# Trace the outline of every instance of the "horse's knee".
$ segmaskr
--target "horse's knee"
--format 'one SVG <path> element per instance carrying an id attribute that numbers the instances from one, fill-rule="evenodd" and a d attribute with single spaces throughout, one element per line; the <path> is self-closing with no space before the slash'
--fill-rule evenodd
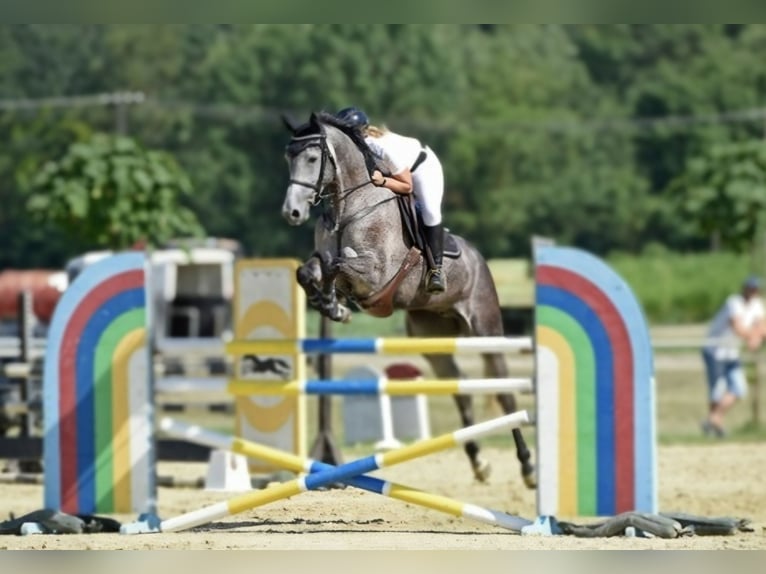
<path id="1" fill-rule="evenodd" d="M 305 288 L 312 285 L 318 285 L 321 280 L 321 270 L 315 259 L 312 259 L 300 266 L 296 271 L 296 279 L 301 286 Z"/>
<path id="2" fill-rule="evenodd" d="M 303 286 L 309 285 L 311 282 L 311 276 L 309 270 L 304 266 L 302 266 L 297 269 L 296 274 L 296 279 L 299 284 Z"/>
<path id="3" fill-rule="evenodd" d="M 326 250 L 317 253 L 319 267 L 321 268 L 321 272 L 324 277 L 331 278 L 338 274 L 340 267 L 340 260 L 333 256 L 330 251 Z"/>

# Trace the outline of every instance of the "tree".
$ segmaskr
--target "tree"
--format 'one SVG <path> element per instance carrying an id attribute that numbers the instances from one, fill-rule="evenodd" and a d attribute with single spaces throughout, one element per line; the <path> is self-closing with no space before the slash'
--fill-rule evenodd
<path id="1" fill-rule="evenodd" d="M 463 93 L 463 113 L 452 120 L 455 126 L 448 136 L 432 146 L 441 151 L 446 174 L 445 215 L 446 223 L 478 244 L 484 254 L 491 257 L 529 255 L 531 234 L 550 235 L 561 241 L 604 253 L 614 245 L 633 246 L 641 232 L 646 198 L 645 187 L 633 169 L 633 149 L 625 135 L 584 128 L 581 122 L 595 115 L 618 116 L 615 104 L 595 88 L 575 48 L 561 26 L 519 26 L 496 27 L 489 33 L 467 29 L 462 44 L 466 53 L 464 71 L 469 86 Z"/>
<path id="2" fill-rule="evenodd" d="M 181 203 L 192 193 L 189 179 L 171 156 L 164 152 L 144 149 L 130 138 L 97 134 L 88 141 L 71 145 L 62 158 L 45 164 L 32 184 L 27 205 L 31 213 L 43 222 L 53 223 L 74 239 L 104 248 L 123 249 L 140 242 L 152 246 L 159 245 L 174 237 L 201 234 L 202 229 L 195 215 Z"/>
<path id="3" fill-rule="evenodd" d="M 670 182 L 684 172 L 689 158 L 703 154 L 715 144 L 725 141 L 737 141 L 761 136 L 762 123 L 758 121 L 717 121 L 733 112 L 760 107 L 766 92 L 766 75 L 763 71 L 762 58 L 766 29 L 760 25 L 730 25 L 710 24 L 664 25 L 581 25 L 566 27 L 600 92 L 611 92 L 622 108 L 621 116 L 647 119 L 644 125 L 629 132 L 635 151 L 633 167 L 648 185 L 650 214 L 641 237 L 642 244 L 660 239 L 667 245 L 683 250 L 705 248 L 706 238 L 689 232 L 689 227 L 679 220 L 676 201 L 667 195 Z M 651 122 L 667 116 L 696 117 L 696 121 L 668 122 L 661 124 Z"/>
<path id="4" fill-rule="evenodd" d="M 697 250 L 707 247 L 707 237 L 683 221 L 667 185 L 684 170 L 688 160 L 717 143 L 763 137 L 763 120 L 740 112 L 761 107 L 766 95 L 766 73 L 762 64 L 766 35 L 764 25 L 372 25 L 368 24 L 216 25 L 30 25 L 0 26 L 0 91 L 4 100 L 55 98 L 46 108 L 5 105 L 0 122 L 0 266 L 55 266 L 91 245 L 63 240 L 60 232 L 31 221 L 26 211 L 25 183 L 45 159 L 62 157 L 68 146 L 95 132 L 124 131 L 148 148 L 169 151 L 193 181 L 195 195 L 183 197 L 183 205 L 202 217 L 209 234 L 239 239 L 248 253 L 263 256 L 303 256 L 312 250 L 312 227 L 289 228 L 278 215 L 288 175 L 282 155 L 288 136 L 278 119 L 281 111 L 306 120 L 311 111 L 355 105 L 364 108 L 375 122 L 420 139 L 438 153 L 445 169 L 444 222 L 493 258 L 528 255 L 530 235 L 544 233 L 604 255 L 613 250 L 638 251 L 654 241 L 674 249 Z M 55 101 L 60 97 L 118 91 L 143 91 L 147 97 L 141 105 L 119 107 Z M 655 122 L 663 116 L 682 116 L 682 121 Z"/>
<path id="5" fill-rule="evenodd" d="M 56 267 L 73 254 L 87 246 L 68 241 L 59 230 L 51 226 L 31 221 L 26 206 L 26 197 L 22 190 L 28 189 L 40 167 L 48 158 L 61 156 L 73 142 L 86 140 L 92 134 L 90 126 L 76 117 L 51 110 L 43 110 L 37 113 L 15 114 L 0 114 L 0 135 L 4 142 L 0 154 L 0 253 L 0 267 Z"/>
<path id="6" fill-rule="evenodd" d="M 670 190 L 680 201 L 683 209 L 694 225 L 707 234 L 715 233 L 725 245 L 739 251 L 754 251 L 758 234 L 766 230 L 766 144 L 758 140 L 712 146 L 707 152 L 691 159 L 685 172 L 672 183 Z"/>

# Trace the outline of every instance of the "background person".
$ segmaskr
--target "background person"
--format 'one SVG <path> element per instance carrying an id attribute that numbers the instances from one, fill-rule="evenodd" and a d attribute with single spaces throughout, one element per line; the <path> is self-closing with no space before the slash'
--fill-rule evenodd
<path id="1" fill-rule="evenodd" d="M 702 423 L 703 433 L 720 437 L 724 436 L 724 415 L 737 401 L 745 396 L 747 391 L 747 382 L 740 358 L 740 348 L 743 341 L 751 351 L 761 347 L 765 333 L 764 322 L 764 307 L 760 294 L 760 279 L 751 276 L 743 283 L 740 293 L 730 295 L 713 318 L 708 333 L 709 342 L 703 350 L 703 357 L 706 370 L 709 395 L 709 411 L 707 419 Z"/>

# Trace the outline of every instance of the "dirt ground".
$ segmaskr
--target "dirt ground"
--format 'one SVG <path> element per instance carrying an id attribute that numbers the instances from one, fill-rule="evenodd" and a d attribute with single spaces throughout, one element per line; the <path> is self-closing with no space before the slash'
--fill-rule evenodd
<path id="1" fill-rule="evenodd" d="M 758 443 L 742 444 L 723 442 L 688 446 L 660 446 L 660 506 L 663 511 L 679 511 L 706 516 L 727 516 L 751 519 L 754 532 L 715 537 L 688 537 L 672 540 L 627 538 L 585 539 L 566 536 L 552 537 L 521 536 L 498 528 L 463 519 L 350 488 L 318 492 L 309 492 L 184 532 L 127 536 L 119 534 L 0 536 L 0 549 L 81 549 L 182 550 L 191 549 L 296 550 L 343 549 L 366 550 L 460 550 L 464 549 L 503 550 L 559 549 L 766 549 L 766 448 Z M 378 476 L 466 502 L 527 517 L 534 517 L 535 493 L 524 488 L 509 448 L 486 447 L 484 451 L 495 471 L 488 485 L 474 482 L 463 453 L 457 450 L 438 454 L 377 472 Z M 163 520 L 228 498 L 234 495 L 187 488 L 160 488 L 159 513 Z M 3 483 L 0 487 L 0 517 L 38 510 L 42 504 L 42 486 Z M 161 463 L 160 475 L 189 478 L 204 477 L 206 465 Z M 136 516 L 116 516 L 126 523 Z M 581 524 L 595 519 L 573 519 Z"/>

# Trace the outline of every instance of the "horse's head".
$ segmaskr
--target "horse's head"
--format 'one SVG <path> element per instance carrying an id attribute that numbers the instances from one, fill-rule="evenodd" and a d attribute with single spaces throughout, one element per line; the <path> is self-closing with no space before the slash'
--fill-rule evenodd
<path id="1" fill-rule="evenodd" d="M 285 150 L 290 172 L 289 184 L 282 210 L 283 217 L 292 225 L 300 225 L 309 218 L 311 205 L 317 205 L 331 191 L 336 194 L 335 199 L 345 200 L 350 193 L 370 184 L 370 174 L 376 167 L 377 159 L 365 142 L 364 135 L 356 126 L 325 112 L 312 115 L 307 123 L 297 126 L 284 117 L 284 121 L 293 136 Z"/>
<path id="2" fill-rule="evenodd" d="M 292 133 L 292 137 L 286 149 L 286 157 L 289 167 L 289 183 L 282 209 L 282 215 L 290 225 L 301 225 L 309 218 L 311 206 L 317 204 L 322 198 L 322 191 L 335 177 L 335 159 L 327 140 L 327 135 L 322 124 L 316 114 L 312 114 L 309 122 L 300 126 L 293 125 L 288 119 L 283 117 L 285 124 Z"/>

